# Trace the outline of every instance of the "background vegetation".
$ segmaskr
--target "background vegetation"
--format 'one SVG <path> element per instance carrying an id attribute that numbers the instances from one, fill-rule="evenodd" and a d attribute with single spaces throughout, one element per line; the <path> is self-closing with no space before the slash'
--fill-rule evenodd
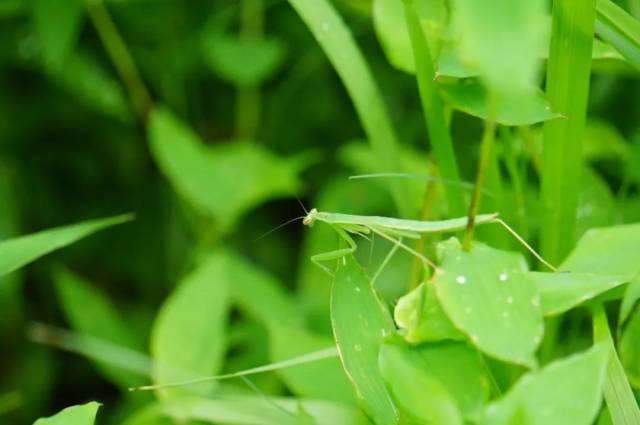
<path id="1" fill-rule="evenodd" d="M 560 264 L 587 229 L 640 221 L 640 30 L 640 1 L 619 2 L 626 15 L 566 0 L 556 2 L 579 11 L 586 24 L 558 18 L 551 31 L 550 5 L 540 1 L 512 10 L 499 0 L 488 1 L 479 9 L 457 0 L 460 12 L 452 15 L 449 2 L 415 0 L 418 24 L 413 28 L 401 2 L 389 0 L 104 0 L 2 0 L 0 8 L 0 240 L 71 223 L 130 212 L 136 216 L 14 272 L 0 268 L 0 422 L 22 424 L 93 399 L 102 403 L 99 424 L 174 423 L 169 417 L 220 423 L 281 423 L 314 419 L 324 424 L 361 423 L 364 419 L 337 357 L 221 383 L 130 393 L 127 387 L 240 371 L 333 347 L 330 313 L 331 278 L 309 262 L 310 255 L 338 248 L 336 233 L 320 224 L 308 230 L 299 221 L 256 239 L 288 219 L 305 215 L 296 197 L 306 206 L 333 212 L 431 219 L 466 216 L 476 176 L 483 176 L 481 212 L 497 212 L 554 264 Z M 591 346 L 591 311 L 579 309 L 548 322 L 538 357 L 543 364 Z M 637 396 L 640 383 L 640 312 L 630 294 L 614 335 L 627 376 Z M 421 264 L 408 254 L 398 253 L 383 270 L 375 286 L 390 307 L 421 282 Z M 640 231 L 634 227 L 599 245 L 590 258 L 604 271 L 614 258 L 625 256 L 627 265 L 638 265 Z M 379 238 L 372 243 L 359 238 L 358 261 L 372 275 L 392 246 Z M 476 230 L 476 239 L 502 249 L 526 251 L 500 227 L 490 226 Z M 525 370 L 489 360 L 497 388 L 508 389 Z M 196 394 L 220 401 L 219 405 L 170 404 L 180 396 Z M 439 236 L 426 238 L 417 248 L 433 259 Z M 352 180 L 348 176 L 384 172 L 411 174 Z M 619 302 L 607 304 L 609 317 L 618 317 Z M 383 424 L 375 407 L 364 408 L 368 415 Z M 266 396 L 284 397 L 275 408 Z M 579 28 L 577 39 L 563 25 Z M 605 271 L 617 275 L 635 268 Z"/>

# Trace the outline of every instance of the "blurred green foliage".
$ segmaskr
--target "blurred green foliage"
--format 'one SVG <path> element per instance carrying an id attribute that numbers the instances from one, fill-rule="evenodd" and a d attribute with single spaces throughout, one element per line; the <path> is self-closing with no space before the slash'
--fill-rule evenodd
<path id="1" fill-rule="evenodd" d="M 494 276 L 469 296 L 454 280 L 423 281 L 419 261 L 403 252 L 392 257 L 372 287 L 369 281 L 392 247 L 387 241 L 358 239 L 360 249 L 337 272 L 335 282 L 307 259 L 313 254 L 337 249 L 338 237 L 322 225 L 303 229 L 300 221 L 266 234 L 284 221 L 306 214 L 296 200 L 324 211 L 421 219 L 450 218 L 447 191 L 460 190 L 468 202 L 479 165 L 485 123 L 497 126 L 493 152 L 488 159 L 481 212 L 495 212 L 534 245 L 546 230 L 540 226 L 547 211 L 539 198 L 544 121 L 570 119 L 543 91 L 552 29 L 547 1 L 446 0 L 1 0 L 0 13 L 0 423 L 46 425 L 92 423 L 100 402 L 99 424 L 317 424 L 411 423 L 546 424 L 546 404 L 561 424 L 588 424 L 599 411 L 609 344 L 618 343 L 620 365 L 617 377 L 637 396 L 640 385 L 639 231 L 636 224 L 595 231 L 588 229 L 640 222 L 640 52 L 640 1 L 598 2 L 586 123 L 581 140 L 583 156 L 574 158 L 582 176 L 574 190 L 578 204 L 570 247 L 581 241 L 561 266 L 569 275 L 527 271 L 528 253 L 498 227 L 477 229 L 478 251 L 441 253 L 444 271 Z M 442 98 L 461 181 L 441 179 L 422 111 L 413 46 L 405 22 L 405 7 L 414 7 L 434 65 L 434 95 Z M 126 388 L 235 372 L 312 353 L 337 345 L 341 355 L 244 378 L 129 393 Z M 511 306 L 514 321 L 492 328 L 504 312 L 492 298 L 502 285 L 494 278 L 506 268 L 520 274 L 518 290 L 505 295 L 529 301 L 536 290 L 542 305 Z M 589 316 L 574 306 L 619 299 L 608 305 L 610 316 L 619 315 L 616 330 L 590 349 Z M 519 365 L 534 366 L 543 317 L 562 314 L 538 353 L 544 368 L 526 372 Z M 546 389 L 559 383 L 558 392 L 583 394 L 584 410 L 572 409 L 566 398 L 549 399 Z M 41 233 L 45 229 L 130 212 L 136 219 L 79 240 L 124 218 L 89 221 Z M 428 236 L 418 246 L 430 258 L 436 258 L 435 245 L 442 236 Z M 409 177 L 349 179 L 354 174 L 409 172 Z M 17 271 L 38 257 L 78 240 L 75 244 Z M 481 320 L 464 316 L 467 308 L 488 312 Z M 404 338 L 388 338 L 398 326 Z M 402 390 L 412 377 L 419 383 Z"/>

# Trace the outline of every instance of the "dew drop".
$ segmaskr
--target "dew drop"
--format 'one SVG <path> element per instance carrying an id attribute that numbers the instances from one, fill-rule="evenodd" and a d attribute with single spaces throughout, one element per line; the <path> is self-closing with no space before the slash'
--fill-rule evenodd
<path id="1" fill-rule="evenodd" d="M 532 298 L 531 302 L 534 307 L 539 307 L 540 305 L 540 297 L 538 296 L 536 296 Z"/>
<path id="2" fill-rule="evenodd" d="M 464 311 L 466 312 L 464 313 L 470 314 L 472 311 L 471 307 L 465 307 Z"/>
<path id="3" fill-rule="evenodd" d="M 361 292 L 361 288 L 357 286 L 355 288 L 356 293 L 357 292 Z"/>
<path id="4" fill-rule="evenodd" d="M 474 343 L 477 343 L 479 340 L 478 336 L 476 335 L 471 335 L 471 338 Z"/>
<path id="5" fill-rule="evenodd" d="M 324 32 L 329 31 L 331 28 L 331 24 L 328 22 L 323 22 L 321 27 Z"/>
<path id="6" fill-rule="evenodd" d="M 502 272 L 499 276 L 499 280 L 502 282 L 506 282 L 508 279 L 508 274 L 506 272 Z"/>
<path id="7" fill-rule="evenodd" d="M 512 296 L 508 296 L 506 299 L 506 301 L 508 304 L 512 304 L 514 300 Z"/>
<path id="8" fill-rule="evenodd" d="M 502 317 L 504 318 L 508 318 L 509 316 L 509 312 L 505 311 L 503 312 L 502 313 Z"/>
<path id="9" fill-rule="evenodd" d="M 355 351 L 360 352 L 362 351 L 362 348 L 360 344 L 355 344 L 354 347 Z"/>
<path id="10" fill-rule="evenodd" d="M 461 275 L 460 275 L 456 277 L 456 282 L 461 285 L 465 284 L 467 280 L 465 276 Z"/>

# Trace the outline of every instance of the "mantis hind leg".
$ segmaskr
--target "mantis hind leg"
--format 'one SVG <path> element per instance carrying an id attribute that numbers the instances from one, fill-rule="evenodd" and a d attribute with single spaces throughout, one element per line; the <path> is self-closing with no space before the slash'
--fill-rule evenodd
<path id="1" fill-rule="evenodd" d="M 340 238 L 346 242 L 348 246 L 344 248 L 333 251 L 318 254 L 311 256 L 311 261 L 330 275 L 333 276 L 332 270 L 321 262 L 325 262 L 340 259 L 355 252 L 358 247 L 352 237 L 343 229 L 338 227 L 334 227 Z"/>

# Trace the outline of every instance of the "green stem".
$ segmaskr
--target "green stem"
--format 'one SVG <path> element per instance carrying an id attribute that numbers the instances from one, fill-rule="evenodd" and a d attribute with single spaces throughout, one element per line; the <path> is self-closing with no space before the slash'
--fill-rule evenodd
<path id="1" fill-rule="evenodd" d="M 471 245 L 475 223 L 475 217 L 479 210 L 483 186 L 490 160 L 495 138 L 495 122 L 491 119 L 485 122 L 485 127 L 480 149 L 480 155 L 475 184 L 468 213 L 468 218 L 467 225 L 463 239 L 463 249 L 467 251 L 471 249 Z"/>
<path id="2" fill-rule="evenodd" d="M 551 43 L 547 71 L 546 93 L 553 109 L 564 114 L 568 118 L 547 121 L 544 126 L 543 161 L 541 179 L 541 196 L 543 209 L 541 243 L 542 255 L 552 263 L 559 264 L 572 248 L 575 240 L 577 207 L 581 184 L 582 156 L 582 141 L 586 118 L 595 16 L 595 0 L 555 0 L 553 4 L 553 18 Z"/>
<path id="3" fill-rule="evenodd" d="M 237 89 L 236 112 L 236 126 L 235 133 L 238 138 L 249 139 L 255 139 L 256 134 L 260 123 L 261 107 L 261 93 L 259 87 L 242 87 Z M 262 37 L 264 30 L 264 0 L 243 0 L 241 4 L 240 21 L 240 36 L 247 38 L 258 38 Z"/>
<path id="4" fill-rule="evenodd" d="M 443 178 L 453 182 L 460 182 L 460 178 L 452 142 L 445 115 L 443 102 L 438 92 L 435 80 L 436 76 L 430 49 L 421 26 L 412 0 L 404 0 L 405 17 L 412 46 L 419 92 L 428 133 L 434 155 L 439 168 L 439 173 Z M 450 209 L 449 213 L 454 216 L 462 216 L 465 211 L 465 203 L 464 194 L 459 185 L 444 186 Z"/>
<path id="5" fill-rule="evenodd" d="M 128 92 L 134 108 L 139 117 L 145 122 L 152 107 L 152 100 L 130 54 L 109 13 L 101 0 L 85 0 L 86 10 L 104 46 Z"/>

